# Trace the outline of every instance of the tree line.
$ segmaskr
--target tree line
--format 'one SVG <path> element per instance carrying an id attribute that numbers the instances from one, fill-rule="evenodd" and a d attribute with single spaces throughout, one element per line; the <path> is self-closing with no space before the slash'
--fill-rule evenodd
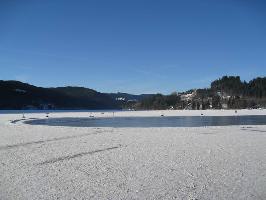
<path id="1" fill-rule="evenodd" d="M 238 109 L 249 108 L 266 107 L 266 77 L 261 78 L 261 77 L 256 78 L 248 82 L 242 81 L 239 76 L 223 76 L 223 77 L 212 82 L 209 88 L 191 90 L 181 93 L 177 93 L 175 92 L 169 95 L 157 94 L 148 97 L 138 102 L 131 106 L 135 109 L 142 109 L 146 110 L 155 109 L 223 109 L 221 108 L 230 109 Z M 194 96 L 190 98 L 186 99 L 182 99 L 182 95 L 191 94 L 194 92 Z"/>

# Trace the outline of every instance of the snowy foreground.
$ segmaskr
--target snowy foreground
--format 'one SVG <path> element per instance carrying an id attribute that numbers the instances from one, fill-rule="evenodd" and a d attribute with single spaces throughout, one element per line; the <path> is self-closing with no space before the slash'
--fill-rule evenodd
<path id="1" fill-rule="evenodd" d="M 174 199 L 266 199 L 266 126 L 236 126 L 187 128 L 87 128 L 37 126 L 22 124 L 24 122 L 10 123 L 11 120 L 21 119 L 21 114 L 0 114 L 0 200 L 11 199 L 11 200 L 22 199 L 28 200 L 35 199 Z M 116 112 L 114 116 L 159 116 L 163 114 L 167 116 L 200 115 L 202 111 L 145 111 L 141 112 Z M 87 117 L 91 115 L 98 117 L 111 117 L 113 113 L 69 113 L 51 113 L 49 117 Z M 266 110 L 242 110 L 237 112 L 237 115 L 266 115 Z M 236 115 L 235 111 L 203 111 L 203 115 Z M 45 114 L 38 114 L 26 114 L 26 118 L 45 118 Z"/>

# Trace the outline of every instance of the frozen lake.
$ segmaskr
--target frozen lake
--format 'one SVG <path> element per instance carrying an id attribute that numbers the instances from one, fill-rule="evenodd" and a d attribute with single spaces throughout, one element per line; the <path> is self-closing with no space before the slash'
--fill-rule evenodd
<path id="1" fill-rule="evenodd" d="M 156 117 L 117 117 L 99 118 L 77 117 L 50 118 L 42 119 L 37 119 L 25 121 L 26 124 L 36 125 L 59 126 L 82 127 L 191 127 L 214 126 L 218 126 L 241 125 L 266 125 L 266 115 L 250 115 L 248 116 L 178 116 Z"/>
<path id="2" fill-rule="evenodd" d="M 114 112 L 62 112 L 50 113 L 48 119 L 45 113 L 26 113 L 24 119 L 21 114 L 0 114 L 0 121 L 0 199 L 112 199 L 259 199 L 266 199 L 266 183 L 265 179 L 266 159 L 266 125 L 251 125 L 255 124 L 265 124 L 266 110 L 238 110 L 236 114 L 234 110 L 211 110 L 201 111 L 176 110 L 172 111 L 146 111 Z M 44 124 L 39 126 L 26 124 L 26 120 L 31 124 Z M 239 126 L 230 126 L 230 124 L 243 124 Z M 182 127 L 162 127 L 164 126 L 184 126 Z M 183 127 L 185 126 L 205 126 L 203 127 Z M 227 125 L 225 126 L 208 126 L 210 125 Z"/>

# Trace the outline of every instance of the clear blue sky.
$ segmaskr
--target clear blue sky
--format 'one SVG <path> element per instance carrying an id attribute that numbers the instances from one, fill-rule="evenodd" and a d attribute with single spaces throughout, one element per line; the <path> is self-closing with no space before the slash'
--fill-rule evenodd
<path id="1" fill-rule="evenodd" d="M 0 0 L 0 79 L 9 80 L 21 80 L 39 86 L 49 87 L 70 85 L 83 86 L 106 92 L 152 93 L 156 92 L 167 93 L 208 86 L 212 80 L 225 75 L 240 75 L 242 79 L 249 80 L 257 76 L 266 76 L 266 1 L 250 0 L 193 0 L 173 1 L 163 0 L 159 1 L 131 0 L 90 0 L 85 1 L 73 0 L 44 0 L 25 1 L 17 0 Z"/>

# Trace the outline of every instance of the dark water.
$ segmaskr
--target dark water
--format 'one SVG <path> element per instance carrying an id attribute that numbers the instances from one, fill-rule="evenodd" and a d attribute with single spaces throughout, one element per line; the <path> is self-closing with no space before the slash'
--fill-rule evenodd
<path id="1" fill-rule="evenodd" d="M 170 116 L 168 117 L 126 117 L 104 118 L 56 118 L 40 119 L 25 121 L 25 123 L 33 125 L 63 126 L 80 127 L 190 127 L 213 126 L 241 125 L 266 125 L 266 116 L 192 116 L 180 117 Z"/>

